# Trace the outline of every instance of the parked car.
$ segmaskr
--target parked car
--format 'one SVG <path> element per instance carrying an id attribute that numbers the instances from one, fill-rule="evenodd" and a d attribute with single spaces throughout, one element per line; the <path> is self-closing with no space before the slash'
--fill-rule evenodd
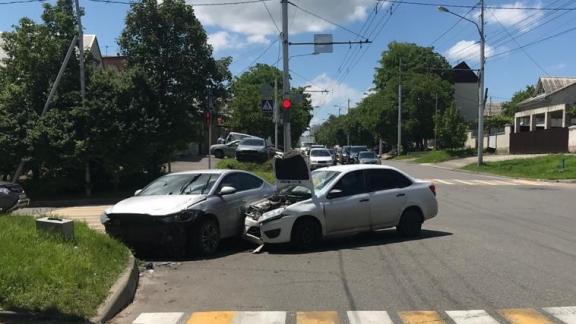
<path id="1" fill-rule="evenodd" d="M 347 164 L 349 159 L 349 152 L 350 146 L 343 146 L 341 150 L 341 154 L 340 154 L 338 162 L 341 164 Z"/>
<path id="2" fill-rule="evenodd" d="M 210 147 L 210 154 L 214 155 L 217 158 L 231 157 L 235 157 L 236 151 L 237 148 L 240 141 L 241 140 L 236 140 L 226 144 L 215 144 Z"/>
<path id="3" fill-rule="evenodd" d="M 274 157 L 275 149 L 267 145 L 265 140 L 260 138 L 254 137 L 249 137 L 251 138 L 246 138 L 240 141 L 236 150 L 235 154 L 238 161 L 263 162 L 270 158 Z"/>
<path id="4" fill-rule="evenodd" d="M 394 227 L 402 236 L 413 237 L 419 234 L 424 221 L 436 216 L 438 209 L 435 186 L 431 183 L 413 178 L 399 170 L 388 166 L 372 165 L 342 165 L 323 168 L 310 173 L 302 155 L 291 154 L 282 159 L 274 159 L 276 178 L 277 194 L 251 205 L 246 209 L 245 236 L 251 241 L 267 243 L 291 243 L 301 249 L 310 248 L 320 239 Z"/>
<path id="5" fill-rule="evenodd" d="M 312 170 L 323 167 L 334 165 L 334 161 L 331 154 L 329 150 L 324 148 L 311 148 L 309 158 L 310 169 Z"/>
<path id="6" fill-rule="evenodd" d="M 359 153 L 357 159 L 357 163 L 362 164 L 381 164 L 380 158 L 372 151 L 364 151 Z"/>
<path id="7" fill-rule="evenodd" d="M 241 210 L 246 204 L 260 200 L 272 194 L 273 188 L 267 182 L 255 175 L 247 172 L 234 170 L 202 170 L 168 174 L 155 180 L 143 189 L 137 191 L 133 197 L 123 200 L 107 210 L 101 217 L 101 221 L 107 233 L 133 247 L 150 247 L 155 246 L 170 247 L 179 254 L 184 254 L 190 251 L 203 255 L 208 255 L 215 252 L 221 239 L 242 235 L 243 221 Z"/>
<path id="8" fill-rule="evenodd" d="M 330 154 L 332 157 L 334 164 L 336 163 L 336 150 L 334 149 L 329 149 L 327 150 L 331 153 Z"/>
<path id="9" fill-rule="evenodd" d="M 241 140 L 248 137 L 253 137 L 252 135 L 234 132 L 230 132 L 226 137 L 218 139 L 218 144 L 226 144 L 234 141 Z"/>
<path id="10" fill-rule="evenodd" d="M 30 201 L 21 185 L 16 183 L 12 183 L 0 181 L 0 212 L 9 212 L 18 208 L 25 207 L 29 205 Z"/>

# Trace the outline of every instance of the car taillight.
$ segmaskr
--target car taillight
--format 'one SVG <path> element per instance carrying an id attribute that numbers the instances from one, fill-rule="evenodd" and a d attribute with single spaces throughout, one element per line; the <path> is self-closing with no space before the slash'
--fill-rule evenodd
<path id="1" fill-rule="evenodd" d="M 432 192 L 434 195 L 435 197 L 436 195 L 436 189 L 434 184 L 431 184 L 429 187 L 429 188 Z"/>

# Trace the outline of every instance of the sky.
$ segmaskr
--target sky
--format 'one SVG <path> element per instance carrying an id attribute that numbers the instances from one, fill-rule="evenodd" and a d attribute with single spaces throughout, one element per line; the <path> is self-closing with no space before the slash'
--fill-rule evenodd
<path id="1" fill-rule="evenodd" d="M 329 93 L 312 92 L 314 115 L 311 124 L 319 124 L 331 115 L 346 114 L 348 103 L 353 108 L 372 87 L 373 76 L 381 55 L 390 41 L 409 42 L 424 46 L 432 46 L 453 65 L 465 60 L 473 69 L 479 67 L 479 32 L 473 24 L 448 13 L 441 13 L 434 5 L 401 4 L 375 0 L 290 0 L 295 5 L 289 5 L 289 36 L 291 42 L 312 42 L 316 33 L 332 33 L 334 41 L 355 41 L 366 38 L 373 42 L 368 45 L 334 45 L 333 53 L 310 55 L 314 50 L 312 45 L 289 46 L 292 86 L 310 86 L 309 90 L 328 90 Z M 505 101 L 528 84 L 535 84 L 540 76 L 576 76 L 576 10 L 541 10 L 548 8 L 576 8 L 574 0 L 485 0 L 485 6 L 498 8 L 486 10 L 486 84 L 489 96 L 494 102 Z M 216 57 L 232 56 L 231 72 L 238 76 L 256 62 L 282 66 L 277 27 L 281 28 L 281 11 L 280 0 L 273 0 L 235 5 L 207 6 L 201 4 L 240 2 L 248 0 L 188 0 L 194 7 L 196 15 L 205 28 Z M 79 0 L 85 11 L 83 22 L 85 33 L 97 36 L 103 54 L 114 55 L 118 52 L 117 39 L 123 28 L 128 5 Z M 38 21 L 42 10 L 42 3 L 36 2 L 2 5 L 10 0 L 0 0 L 0 31 L 10 31 L 20 18 L 28 17 Z M 446 5 L 453 12 L 475 21 L 479 19 L 479 10 L 457 6 L 475 6 L 476 0 L 405 0 L 409 2 Z M 543 41 L 540 40 L 564 32 L 560 35 Z"/>

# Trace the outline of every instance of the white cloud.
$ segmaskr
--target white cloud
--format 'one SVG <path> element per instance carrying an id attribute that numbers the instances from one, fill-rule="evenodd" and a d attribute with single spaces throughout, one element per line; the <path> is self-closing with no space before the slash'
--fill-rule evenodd
<path id="1" fill-rule="evenodd" d="M 315 92 L 311 93 L 312 106 L 320 106 L 314 110 L 314 115 L 310 125 L 318 124 L 330 116 L 330 114 L 338 115 L 338 109 L 335 105 L 342 107 L 340 111 L 341 114 L 345 114 L 349 98 L 352 107 L 363 97 L 362 92 L 344 83 L 339 83 L 324 73 L 317 76 L 306 84 L 311 85 L 310 90 L 329 90 L 329 93 L 325 93 Z"/>
<path id="2" fill-rule="evenodd" d="M 535 26 L 541 20 L 544 15 L 544 11 L 520 9 L 517 8 L 532 7 L 540 8 L 542 7 L 541 3 L 532 3 L 525 1 L 517 1 L 513 3 L 499 5 L 499 7 L 510 8 L 515 8 L 517 9 L 488 9 L 485 17 L 488 23 L 499 25 L 498 22 L 507 27 L 511 27 L 522 31 L 526 31 L 530 29 L 530 26 Z"/>
<path id="3" fill-rule="evenodd" d="M 480 45 L 477 41 L 469 40 L 461 40 L 454 45 L 445 52 L 445 56 L 447 57 L 449 61 L 462 61 L 462 60 L 474 62 L 479 62 L 480 50 Z M 485 56 L 490 57 L 494 52 L 494 48 L 486 44 L 485 49 Z"/>
<path id="4" fill-rule="evenodd" d="M 558 71 L 559 70 L 563 70 L 567 68 L 567 64 L 563 63 L 558 63 L 560 64 L 557 64 L 547 67 L 548 70 L 554 70 Z"/>
<path id="5" fill-rule="evenodd" d="M 279 33 L 266 10 L 264 3 L 250 3 L 252 4 L 221 6 L 200 6 L 194 7 L 196 15 L 203 25 L 218 28 L 230 32 L 245 35 L 248 42 L 257 43 L 269 42 L 265 39 L 274 37 Z M 344 25 L 357 21 L 362 21 L 366 19 L 369 10 L 374 8 L 375 0 L 322 0 L 306 1 L 294 0 L 296 4 L 329 20 Z M 293 6 L 289 6 L 289 23 L 291 35 L 306 32 L 322 32 L 332 30 L 336 27 L 327 22 L 308 14 Z M 268 1 L 266 3 L 277 25 L 281 29 L 281 8 L 280 1 Z M 205 2 L 219 3 L 214 0 L 206 0 Z"/>
<path id="6" fill-rule="evenodd" d="M 211 44 L 215 52 L 218 52 L 227 49 L 237 49 L 245 46 L 246 44 L 241 39 L 238 35 L 232 34 L 226 31 L 219 31 L 208 35 L 208 43 Z"/>

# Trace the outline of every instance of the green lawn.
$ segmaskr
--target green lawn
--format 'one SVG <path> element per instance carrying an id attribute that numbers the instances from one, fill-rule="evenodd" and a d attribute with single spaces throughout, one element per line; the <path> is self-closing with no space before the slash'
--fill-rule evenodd
<path id="1" fill-rule="evenodd" d="M 514 177 L 540 179 L 558 180 L 559 179 L 576 179 L 576 155 L 564 155 L 559 154 L 555 155 L 549 155 L 541 157 L 525 159 L 518 159 L 496 162 L 488 162 L 479 168 L 476 164 L 466 165 L 463 169 L 471 171 L 491 173 L 499 175 Z M 564 169 L 561 168 L 561 161 L 564 160 Z"/>
<path id="2" fill-rule="evenodd" d="M 104 234 L 93 231 L 83 223 L 75 223 L 75 240 L 67 241 L 56 235 L 36 233 L 34 217 L 0 215 L 0 309 L 28 312 L 48 313 L 53 315 L 86 319 L 96 314 L 97 307 L 104 301 L 110 288 L 127 265 L 129 253 L 128 249 L 120 243 Z"/>
<path id="3" fill-rule="evenodd" d="M 431 151 L 413 152 L 409 152 L 408 154 L 397 157 L 394 159 L 413 159 L 417 163 L 436 163 L 450 160 L 455 159 L 462 158 L 475 155 L 473 151 L 469 149 L 458 149 L 456 150 L 437 150 Z"/>
<path id="4" fill-rule="evenodd" d="M 234 159 L 225 159 L 218 162 L 216 167 L 219 169 L 231 169 L 248 171 L 253 173 L 261 177 L 267 181 L 272 185 L 275 181 L 271 160 L 262 163 L 244 162 L 240 162 Z"/>

